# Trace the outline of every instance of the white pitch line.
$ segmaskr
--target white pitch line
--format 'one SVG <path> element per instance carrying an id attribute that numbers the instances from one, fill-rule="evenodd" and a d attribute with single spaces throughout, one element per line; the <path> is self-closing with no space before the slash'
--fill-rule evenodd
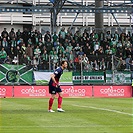
<path id="1" fill-rule="evenodd" d="M 81 107 L 86 108 L 92 108 L 93 109 L 106 111 L 113 112 L 126 115 L 133 116 L 133 114 L 128 113 L 119 111 L 118 110 L 114 110 L 103 108 L 99 108 L 91 106 L 82 106 L 73 104 L 73 106 Z"/>
<path id="2" fill-rule="evenodd" d="M 105 125 L 107 126 L 103 125 L 91 125 L 87 124 L 89 125 L 79 126 L 0 126 L 0 128 L 15 128 L 13 127 L 17 128 L 15 127 L 20 128 L 81 128 L 94 127 L 129 127 L 133 125 Z"/>

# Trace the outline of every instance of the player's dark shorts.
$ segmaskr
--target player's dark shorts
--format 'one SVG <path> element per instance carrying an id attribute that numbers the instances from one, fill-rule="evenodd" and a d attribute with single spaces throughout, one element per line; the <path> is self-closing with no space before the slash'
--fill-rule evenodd
<path id="1" fill-rule="evenodd" d="M 60 87 L 57 88 L 53 86 L 49 85 L 49 93 L 51 94 L 55 94 L 59 92 L 63 92 L 62 91 Z"/>

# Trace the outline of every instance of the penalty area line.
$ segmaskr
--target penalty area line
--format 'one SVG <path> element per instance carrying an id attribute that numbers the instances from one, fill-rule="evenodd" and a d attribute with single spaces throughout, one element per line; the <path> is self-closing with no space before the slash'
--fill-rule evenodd
<path id="1" fill-rule="evenodd" d="M 85 108 L 89 108 L 93 109 L 106 111 L 111 112 L 113 112 L 126 115 L 133 116 L 133 114 L 128 113 L 119 111 L 118 110 L 114 110 L 103 108 L 99 108 L 91 106 L 82 106 L 74 104 L 71 106 L 75 106 Z"/>

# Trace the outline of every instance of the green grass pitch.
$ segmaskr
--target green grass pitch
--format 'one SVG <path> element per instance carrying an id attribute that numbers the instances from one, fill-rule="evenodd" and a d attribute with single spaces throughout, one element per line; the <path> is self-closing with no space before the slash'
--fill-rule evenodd
<path id="1" fill-rule="evenodd" d="M 118 99 L 110 98 L 64 98 L 63 101 L 63 108 L 67 112 L 61 113 L 57 112 L 53 113 L 49 113 L 47 112 L 48 100 L 47 98 L 25 98 L 21 99 L 17 98 L 8 98 L 2 99 L 1 97 L 0 102 L 0 133 L 133 133 L 133 123 L 132 119 L 133 115 L 132 108 L 133 101 L 132 103 L 133 98 L 124 98 Z M 57 109 L 57 99 L 55 99 L 53 107 L 53 111 Z"/>

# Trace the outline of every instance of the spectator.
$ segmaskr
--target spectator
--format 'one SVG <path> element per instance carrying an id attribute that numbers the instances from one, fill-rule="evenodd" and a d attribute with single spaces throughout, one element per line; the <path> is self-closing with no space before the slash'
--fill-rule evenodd
<path id="1" fill-rule="evenodd" d="M 75 48 L 74 49 L 77 55 L 79 54 L 80 48 L 79 43 L 77 43 Z"/>
<path id="2" fill-rule="evenodd" d="M 2 63 L 3 64 L 5 59 L 7 58 L 7 53 L 4 48 L 5 47 L 3 47 L 0 52 L 0 63 Z"/>
<path id="3" fill-rule="evenodd" d="M 29 43 L 32 47 L 33 44 L 31 38 L 28 39 L 28 45 Z"/>
<path id="4" fill-rule="evenodd" d="M 23 55 L 26 53 L 26 48 L 25 43 L 23 43 L 21 48 Z"/>
<path id="5" fill-rule="evenodd" d="M 84 54 L 83 50 L 82 49 L 81 47 L 80 50 L 78 54 L 78 55 L 83 56 Z"/>
<path id="6" fill-rule="evenodd" d="M 110 47 L 112 48 L 112 47 L 117 45 L 117 40 L 114 38 L 113 38 L 110 43 Z"/>
<path id="7" fill-rule="evenodd" d="M 14 51 L 16 51 L 15 55 L 16 55 L 18 59 L 18 63 L 21 64 L 22 64 L 21 58 L 22 58 L 23 53 L 19 46 L 17 46 L 16 50 Z"/>
<path id="8" fill-rule="evenodd" d="M 118 62 L 116 67 L 118 71 L 119 70 L 124 70 L 125 68 L 125 62 L 122 57 L 119 58 L 115 57 Z"/>
<path id="9" fill-rule="evenodd" d="M 66 58 L 65 54 L 62 54 L 61 61 L 59 62 L 63 61 L 67 61 L 67 56 Z"/>
<path id="10" fill-rule="evenodd" d="M 12 58 L 11 60 L 10 56 L 6 56 L 8 57 L 4 60 L 4 64 L 12 64 Z"/>
<path id="11" fill-rule="evenodd" d="M 19 28 L 18 31 L 16 33 L 16 40 L 19 40 L 22 36 L 22 34 Z"/>
<path id="12" fill-rule="evenodd" d="M 69 57 L 70 53 L 66 47 L 66 51 L 65 49 L 64 54 L 67 60 L 69 60 Z"/>
<path id="13" fill-rule="evenodd" d="M 69 60 L 70 62 L 70 60 L 74 60 L 74 55 L 73 51 L 70 51 Z"/>
<path id="14" fill-rule="evenodd" d="M 69 71 L 73 71 L 77 69 L 76 68 L 74 64 L 73 60 L 70 60 L 68 63 L 68 69 Z"/>
<path id="15" fill-rule="evenodd" d="M 94 42 L 94 49 L 95 53 L 99 48 L 100 44 L 96 39 L 96 42 Z"/>
<path id="16" fill-rule="evenodd" d="M 46 46 L 48 54 L 49 54 L 52 49 L 53 45 L 50 40 L 49 38 L 46 43 L 45 41 L 45 46 Z"/>
<path id="17" fill-rule="evenodd" d="M 13 39 L 12 37 L 11 43 L 11 47 L 16 47 L 17 46 L 17 42 L 15 36 Z"/>
<path id="18" fill-rule="evenodd" d="M 14 49 L 15 48 L 11 47 L 8 54 L 11 59 L 13 60 L 15 55 Z"/>
<path id="19" fill-rule="evenodd" d="M 95 61 L 97 60 L 94 60 L 93 65 L 93 70 L 98 71 L 99 69 L 99 63 L 98 65 L 99 62 Z"/>
<path id="20" fill-rule="evenodd" d="M 38 70 L 39 61 L 38 60 L 35 56 L 33 56 L 33 60 L 31 62 L 32 67 L 33 65 L 33 70 L 36 70 L 34 71 Z"/>
<path id="21" fill-rule="evenodd" d="M 126 34 L 125 33 L 121 33 L 120 38 L 120 40 L 122 44 L 123 45 L 126 38 Z"/>
<path id="22" fill-rule="evenodd" d="M 73 38 L 71 41 L 71 46 L 72 44 L 73 48 L 76 46 L 76 42 Z"/>
<path id="23" fill-rule="evenodd" d="M 132 59 L 131 60 L 131 55 L 127 55 L 129 56 L 125 59 L 126 66 L 126 70 L 129 70 L 130 68 L 130 62 Z"/>
<path id="24" fill-rule="evenodd" d="M 125 58 L 129 57 L 129 55 L 133 54 L 131 52 L 131 48 L 125 48 L 124 52 L 125 50 Z"/>
<path id="25" fill-rule="evenodd" d="M 34 51 L 35 58 L 39 59 L 40 57 L 41 51 L 39 47 L 40 46 L 37 46 Z"/>
<path id="26" fill-rule="evenodd" d="M 28 46 L 26 48 L 25 52 L 27 56 L 31 59 L 32 59 L 33 55 L 33 50 L 30 44 L 28 44 Z"/>
<path id="27" fill-rule="evenodd" d="M 38 39 L 41 40 L 42 40 L 42 35 L 39 30 L 38 32 L 37 30 Z"/>
<path id="28" fill-rule="evenodd" d="M 54 53 L 52 57 L 51 56 L 52 62 L 52 69 L 55 70 L 57 68 L 59 60 L 59 56 L 57 54 L 55 50 Z M 60 60 L 61 62 L 61 59 Z"/>
<path id="29" fill-rule="evenodd" d="M 112 51 L 110 47 L 111 46 L 108 46 L 106 51 L 104 52 L 108 55 L 112 55 L 113 52 Z"/>
<path id="30" fill-rule="evenodd" d="M 84 32 L 83 35 L 83 40 L 86 44 L 87 43 L 89 35 L 87 32 Z"/>
<path id="31" fill-rule="evenodd" d="M 126 48 L 130 48 L 131 47 L 131 43 L 128 39 L 127 37 L 123 43 L 123 44 Z"/>
<path id="32" fill-rule="evenodd" d="M 112 50 L 112 54 L 115 55 L 116 55 L 117 49 L 116 51 L 116 46 L 115 45 L 110 49 Z"/>
<path id="33" fill-rule="evenodd" d="M 106 37 L 107 41 L 111 42 L 111 38 L 112 38 L 110 31 L 107 31 L 106 33 Z"/>
<path id="34" fill-rule="evenodd" d="M 34 37 L 35 42 L 35 46 L 37 46 L 39 42 L 38 34 L 36 33 Z"/>
<path id="35" fill-rule="evenodd" d="M 9 33 L 9 36 L 10 40 L 13 40 L 13 37 L 14 39 L 16 35 L 15 34 L 14 29 L 13 27 Z"/>
<path id="36" fill-rule="evenodd" d="M 49 55 L 54 55 L 55 50 L 56 52 L 55 47 L 52 47 L 52 49 L 49 53 Z"/>
<path id="37" fill-rule="evenodd" d="M 100 62 L 100 68 L 98 69 L 102 70 L 105 70 L 106 68 L 106 66 L 104 58 L 102 58 L 102 60 Z"/>
<path id="38" fill-rule="evenodd" d="M 39 40 L 38 45 L 42 53 L 43 46 L 44 48 L 44 43 L 43 43 L 41 38 L 39 38 Z"/>
<path id="39" fill-rule="evenodd" d="M 113 36 L 113 37 L 116 42 L 117 43 L 119 39 L 119 35 L 117 31 L 116 30 Z"/>
<path id="40" fill-rule="evenodd" d="M 61 37 L 62 37 L 65 42 L 66 34 L 64 26 L 63 29 L 62 27 L 59 33 L 59 37 Z M 60 36 L 60 35 L 61 35 L 62 36 Z"/>
<path id="41" fill-rule="evenodd" d="M 2 45 L 2 47 L 4 47 L 6 52 L 8 52 L 9 46 L 8 42 L 6 38 L 3 38 Z"/>
<path id="42" fill-rule="evenodd" d="M 47 40 L 51 41 L 51 36 L 49 31 L 47 31 L 44 37 L 44 41 L 47 42 L 49 41 Z"/>
<path id="43" fill-rule="evenodd" d="M 27 28 L 26 27 L 22 33 L 22 38 L 26 46 L 27 46 L 29 37 L 29 33 Z"/>
<path id="44" fill-rule="evenodd" d="M 15 55 L 13 61 L 12 59 L 12 64 L 15 65 L 17 65 L 19 61 L 18 60 L 16 56 Z"/>
<path id="45" fill-rule="evenodd" d="M 67 32 L 66 39 L 68 39 L 68 42 L 72 42 L 71 41 L 73 37 L 71 32 Z"/>
<path id="46" fill-rule="evenodd" d="M 64 45 L 63 45 L 65 49 L 66 49 L 66 48 L 69 44 L 69 43 L 68 39 L 65 39 Z"/>
<path id="47" fill-rule="evenodd" d="M 56 33 L 55 31 L 52 37 L 53 41 L 53 46 L 56 47 L 57 47 L 58 43 L 57 45 L 58 39 L 58 35 Z"/>
<path id="48" fill-rule="evenodd" d="M 8 39 L 8 33 L 6 28 L 5 27 L 1 34 L 2 38 L 6 38 L 7 41 Z"/>
<path id="49" fill-rule="evenodd" d="M 70 52 L 71 51 L 73 50 L 73 46 L 71 44 L 70 42 L 69 45 L 65 48 L 68 49 L 69 54 Z"/>
<path id="50" fill-rule="evenodd" d="M 43 65 L 44 70 L 47 70 L 48 68 L 48 64 L 49 58 L 47 52 L 47 50 L 44 50 L 44 51 L 41 57 L 42 57 Z"/>
<path id="51" fill-rule="evenodd" d="M 63 53 L 65 49 L 64 48 L 62 45 L 62 44 L 61 42 L 57 48 L 57 54 Z"/>
<path id="52" fill-rule="evenodd" d="M 122 47 L 122 44 L 120 39 L 117 44 L 118 49 L 120 47 Z"/>
<path id="53" fill-rule="evenodd" d="M 29 64 L 28 58 L 26 54 L 24 54 L 22 60 L 22 64 L 28 66 Z"/>
<path id="54" fill-rule="evenodd" d="M 93 68 L 90 61 L 88 60 L 86 64 L 84 66 L 85 71 L 88 72 L 92 71 L 93 69 Z"/>
<path id="55" fill-rule="evenodd" d="M 84 54 L 83 59 L 84 66 L 85 65 L 87 65 L 88 61 L 88 56 L 87 58 L 86 54 Z"/>
<path id="56" fill-rule="evenodd" d="M 22 38 L 21 38 L 17 41 L 17 45 L 22 46 L 22 45 L 24 42 Z"/>
<path id="57" fill-rule="evenodd" d="M 81 36 L 80 32 L 79 31 L 76 31 L 75 35 L 74 33 L 74 39 L 76 43 L 79 43 Z"/>

